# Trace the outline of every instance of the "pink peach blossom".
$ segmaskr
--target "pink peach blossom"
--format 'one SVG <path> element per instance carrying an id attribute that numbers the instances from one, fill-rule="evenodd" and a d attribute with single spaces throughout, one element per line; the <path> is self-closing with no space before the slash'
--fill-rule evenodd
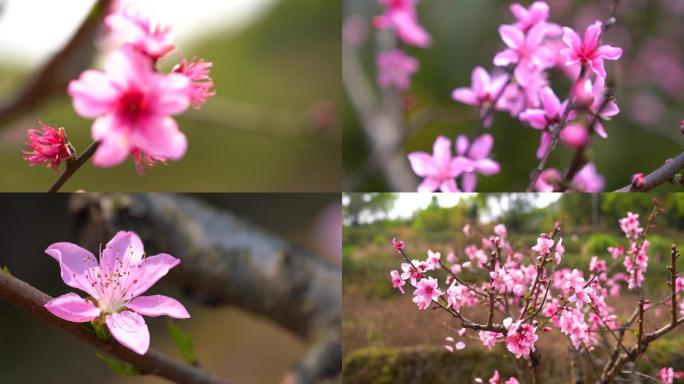
<path id="1" fill-rule="evenodd" d="M 401 49 L 395 49 L 390 51 L 377 53 L 376 62 L 378 69 L 378 74 L 377 81 L 380 87 L 385 88 L 393 86 L 400 91 L 404 91 L 408 89 L 410 85 L 410 78 L 419 68 L 419 64 L 416 59 L 406 54 Z"/>
<path id="2" fill-rule="evenodd" d="M 462 165 L 456 158 L 452 158 L 451 142 L 446 136 L 439 136 L 434 142 L 432 155 L 425 152 L 412 152 L 408 154 L 408 158 L 415 174 L 424 178 L 423 182 L 418 186 L 418 192 L 431 192 L 438 189 L 444 192 L 459 192 L 455 180 L 462 172 Z"/>
<path id="3" fill-rule="evenodd" d="M 143 15 L 129 4 L 124 4 L 118 11 L 113 13 L 106 17 L 105 22 L 111 29 L 118 36 L 141 52 L 149 56 L 155 61 L 175 49 L 173 42 L 173 35 L 170 27 L 154 22 L 147 17 Z"/>
<path id="4" fill-rule="evenodd" d="M 438 280 L 432 277 L 427 277 L 429 278 L 424 278 L 419 281 L 416 286 L 417 289 L 414 292 L 414 296 L 413 300 L 417 305 L 419 309 L 427 309 L 432 301 L 437 301 L 440 296 L 442 295 L 442 291 L 438 289 Z"/>
<path id="5" fill-rule="evenodd" d="M 386 7 L 385 13 L 374 18 L 373 23 L 375 27 L 383 29 L 387 28 L 394 29 L 398 37 L 407 44 L 414 45 L 420 47 L 428 47 L 431 43 L 431 37 L 419 23 L 417 17 L 415 6 L 418 0 L 379 0 L 380 3 Z"/>
<path id="6" fill-rule="evenodd" d="M 55 128 L 41 122 L 41 129 L 30 129 L 27 133 L 27 140 L 26 144 L 31 149 L 23 151 L 24 159 L 32 166 L 40 164 L 45 164 L 55 172 L 58 172 L 61 162 L 71 159 L 75 156 L 74 152 L 68 141 L 65 129 L 63 127 Z"/>
<path id="7" fill-rule="evenodd" d="M 602 33 L 602 23 L 596 20 L 585 32 L 583 41 L 576 32 L 567 27 L 563 28 L 563 41 L 568 48 L 564 49 L 561 53 L 567 58 L 566 65 L 571 65 L 579 62 L 583 64 L 588 64 L 594 73 L 601 78 L 605 78 L 606 76 L 603 60 L 618 60 L 622 54 L 622 49 L 608 45 L 599 45 L 600 38 Z"/>
<path id="8" fill-rule="evenodd" d="M 185 59 L 181 57 L 179 64 L 175 66 L 172 72 L 182 74 L 190 81 L 190 85 L 188 89 L 191 104 L 193 108 L 198 109 L 211 97 L 216 93 L 212 90 L 214 84 L 210 76 L 210 70 L 213 64 L 196 58 L 189 62 Z"/>
<path id="9" fill-rule="evenodd" d="M 453 100 L 458 101 L 465 104 L 479 107 L 480 109 L 489 108 L 501 92 L 508 80 L 508 75 L 500 73 L 490 75 L 483 67 L 477 67 L 472 71 L 471 78 L 471 88 L 465 87 L 460 87 L 453 90 L 451 96 Z M 492 119 L 491 113 L 483 123 L 487 127 L 491 125 Z"/>
<path id="10" fill-rule="evenodd" d="M 155 158 L 178 160 L 185 154 L 187 143 L 185 135 L 180 132 L 175 121 L 171 116 L 184 112 L 190 104 L 188 89 L 190 82 L 186 76 L 179 74 L 164 75 L 154 71 L 150 58 L 127 46 L 112 53 L 108 59 L 105 72 L 90 70 L 83 72 L 79 79 L 71 82 L 68 89 L 75 109 L 83 117 L 96 119 L 92 128 L 92 137 L 101 144 L 94 156 L 94 164 L 103 167 L 110 167 L 121 163 L 135 148 Z"/>
<path id="11" fill-rule="evenodd" d="M 474 192 L 477 184 L 477 174 L 488 175 L 493 175 L 500 172 L 500 164 L 489 158 L 494 142 L 493 136 L 489 134 L 485 134 L 477 137 L 471 144 L 466 135 L 459 135 L 456 141 L 457 156 L 452 163 L 458 173 L 462 173 L 462 185 L 465 192 Z"/>
<path id="12" fill-rule="evenodd" d="M 154 317 L 164 315 L 176 318 L 189 318 L 190 316 L 184 306 L 173 298 L 161 295 L 141 296 L 172 268 L 179 264 L 181 260 L 164 253 L 153 256 L 146 257 L 141 239 L 134 233 L 121 231 L 112 238 L 101 252 L 99 262 L 92 253 L 75 244 L 63 242 L 50 245 L 45 252 L 59 262 L 63 281 L 71 287 L 79 289 L 87 293 L 89 297 L 85 299 L 74 293 L 69 293 L 51 300 L 44 307 L 53 314 L 65 320 L 75 322 L 87 322 L 97 319 L 104 321 L 112 336 L 123 345 L 139 354 L 145 354 L 148 350 L 150 338 L 148 329 L 142 315 Z"/>

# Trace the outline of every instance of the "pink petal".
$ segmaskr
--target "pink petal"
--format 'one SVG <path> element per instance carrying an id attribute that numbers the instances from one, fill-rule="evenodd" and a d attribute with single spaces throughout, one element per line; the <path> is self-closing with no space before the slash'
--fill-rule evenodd
<path id="1" fill-rule="evenodd" d="M 543 1 L 535 1 L 532 5 L 531 3 L 529 14 L 530 14 L 529 18 L 538 21 L 547 19 L 549 14 L 549 8 L 548 4 Z"/>
<path id="2" fill-rule="evenodd" d="M 507 66 L 513 63 L 517 63 L 519 59 L 519 56 L 517 52 L 511 49 L 507 49 L 496 54 L 493 60 L 493 64 L 496 66 Z"/>
<path id="3" fill-rule="evenodd" d="M 602 30 L 602 23 L 599 21 L 597 21 L 589 27 L 586 31 L 584 35 L 584 46 L 586 50 L 591 51 L 595 49 L 598 45 L 599 38 L 601 34 Z"/>
<path id="4" fill-rule="evenodd" d="M 131 141 L 132 146 L 139 148 L 144 152 L 150 155 L 167 159 L 177 160 L 183 157 L 187 149 L 187 138 L 179 129 L 175 120 L 170 117 L 150 119 L 130 133 Z"/>
<path id="5" fill-rule="evenodd" d="M 106 323 L 111 334 L 117 341 L 126 347 L 141 355 L 145 354 L 149 350 L 150 337 L 148 328 L 142 316 L 134 312 L 128 311 L 116 313 L 106 316 Z"/>
<path id="6" fill-rule="evenodd" d="M 484 134 L 474 140 L 470 147 L 469 152 L 469 157 L 472 159 L 482 159 L 487 157 L 491 151 L 493 146 L 494 142 L 493 136 L 489 134 Z"/>
<path id="7" fill-rule="evenodd" d="M 610 117 L 614 116 L 620 113 L 620 109 L 614 101 L 609 101 L 606 105 L 602 110 L 600 114 L 602 118 Z"/>
<path id="8" fill-rule="evenodd" d="M 81 74 L 80 78 L 69 83 L 68 92 L 72 99 L 74 108 L 80 116 L 88 118 L 94 118 L 105 114 L 113 110 L 118 96 L 118 91 L 114 88 L 105 74 L 101 72 L 92 70 L 87 70 Z"/>
<path id="9" fill-rule="evenodd" d="M 117 34 L 126 41 L 133 43 L 143 41 L 146 35 L 145 31 L 141 27 L 140 25 L 136 23 L 130 18 L 121 13 L 114 13 L 106 17 L 105 21 L 106 25 L 112 29 Z"/>
<path id="10" fill-rule="evenodd" d="M 154 98 L 154 111 L 159 116 L 177 115 L 187 110 L 190 105 L 189 89 L 190 85 L 190 81 L 186 76 L 179 74 L 171 74 L 166 76 L 161 76 Z"/>
<path id="11" fill-rule="evenodd" d="M 443 192 L 448 193 L 453 193 L 460 192 L 456 184 L 456 183 L 455 179 L 449 179 L 444 181 L 443 181 L 440 186 L 440 190 Z"/>
<path id="12" fill-rule="evenodd" d="M 468 105 L 478 105 L 478 100 L 474 92 L 469 88 L 461 87 L 454 90 L 451 95 L 452 99 Z"/>
<path id="13" fill-rule="evenodd" d="M 105 65 L 106 73 L 111 82 L 122 89 L 128 89 L 131 85 L 135 86 L 141 84 L 148 85 L 150 77 L 156 75 L 153 71 L 153 64 L 151 59 L 131 46 L 125 46 L 122 48 L 114 51 L 109 57 Z"/>
<path id="14" fill-rule="evenodd" d="M 61 276 L 65 284 L 71 287 L 83 290 L 92 296 L 96 297 L 96 294 L 86 276 L 86 272 L 90 269 L 98 266 L 97 260 L 93 254 L 87 250 L 75 244 L 66 242 L 60 242 L 51 245 L 44 251 L 49 255 L 57 260 L 60 264 Z"/>
<path id="15" fill-rule="evenodd" d="M 522 21 L 527 19 L 528 17 L 528 13 L 527 9 L 523 6 L 517 3 L 513 3 L 509 8 L 510 11 L 514 16 L 517 20 Z"/>
<path id="16" fill-rule="evenodd" d="M 522 31 L 510 25 L 501 25 L 499 28 L 499 33 L 503 41 L 508 47 L 512 49 L 516 49 L 522 46 L 525 40 L 525 36 Z"/>
<path id="17" fill-rule="evenodd" d="M 567 27 L 563 27 L 563 35 L 562 39 L 564 43 L 568 46 L 574 51 L 579 49 L 582 47 L 582 43 L 579 37 L 575 31 Z"/>
<path id="18" fill-rule="evenodd" d="M 100 167 L 111 167 L 119 164 L 124 161 L 130 152 L 130 147 L 128 139 L 124 133 L 120 131 L 114 131 L 117 129 L 114 120 L 110 115 L 97 119 L 93 125 L 93 135 L 95 140 L 99 140 L 100 144 L 93 158 L 93 165 Z M 103 136 L 104 131 L 109 133 Z M 100 138 L 94 137 L 99 135 Z"/>
<path id="19" fill-rule="evenodd" d="M 456 142 L 456 150 L 458 155 L 463 157 L 466 153 L 468 149 L 469 145 L 469 141 L 466 135 L 462 134 L 457 137 Z"/>
<path id="20" fill-rule="evenodd" d="M 528 123 L 534 128 L 538 129 L 542 129 L 546 128 L 547 124 L 546 116 L 546 112 L 540 109 L 527 109 L 520 114 L 519 117 L 520 120 Z"/>
<path id="21" fill-rule="evenodd" d="M 621 48 L 615 47 L 608 45 L 604 45 L 598 48 L 598 55 L 603 58 L 606 59 L 611 60 L 615 60 L 619 59 L 622 55 L 622 51 L 623 52 Z"/>
<path id="22" fill-rule="evenodd" d="M 444 136 L 438 136 L 433 145 L 433 157 L 435 162 L 437 166 L 446 165 L 450 163 L 452 157 L 451 146 L 451 140 Z"/>
<path id="23" fill-rule="evenodd" d="M 90 302 L 80 297 L 74 293 L 69 293 L 50 300 L 50 301 L 45 304 L 45 308 L 54 315 L 62 319 L 73 322 L 87 322 L 97 318 L 100 314 L 100 309 L 95 306 Z"/>
<path id="24" fill-rule="evenodd" d="M 482 159 L 475 162 L 475 168 L 478 173 L 485 175 L 491 175 L 496 174 L 500 172 L 500 165 L 496 161 L 489 159 Z"/>
<path id="25" fill-rule="evenodd" d="M 429 178 L 426 178 L 421 182 L 417 188 L 417 192 L 433 192 L 439 188 L 441 184 L 440 180 L 428 177 Z"/>
<path id="26" fill-rule="evenodd" d="M 599 58 L 598 58 L 591 61 L 590 64 L 591 69 L 595 72 L 597 76 L 601 78 L 605 78 L 606 76 L 606 72 L 604 66 L 603 59 Z"/>
<path id="27" fill-rule="evenodd" d="M 173 298 L 161 295 L 153 295 L 151 296 L 138 296 L 126 304 L 126 307 L 142 315 L 153 317 L 161 316 L 164 315 L 176 318 L 191 318 L 185 307 L 179 302 Z"/>
<path id="28" fill-rule="evenodd" d="M 540 143 L 536 153 L 536 158 L 541 159 L 546 151 L 551 142 L 552 138 L 552 135 L 548 132 L 542 132 L 542 134 L 540 138 Z"/>
<path id="29" fill-rule="evenodd" d="M 600 121 L 597 120 L 594 125 L 594 131 L 601 137 L 605 139 L 608 137 L 607 133 L 603 125 Z"/>
<path id="30" fill-rule="evenodd" d="M 462 185 L 464 192 L 474 192 L 477 184 L 477 175 L 474 173 L 465 173 L 462 177 Z"/>
<path id="31" fill-rule="evenodd" d="M 459 175 L 468 169 L 472 166 L 472 160 L 465 157 L 460 156 L 452 159 L 450 168 L 451 170 L 451 174 L 455 177 Z"/>
<path id="32" fill-rule="evenodd" d="M 102 252 L 100 262 L 100 267 L 107 274 L 117 268 L 117 264 L 136 265 L 140 263 L 143 258 L 145 251 L 141 240 L 135 232 L 125 231 L 119 231 L 106 245 Z"/>
<path id="33" fill-rule="evenodd" d="M 434 161 L 431 155 L 425 152 L 413 152 L 408 154 L 408 159 L 412 168 L 414 173 L 420 177 L 424 177 L 432 175 L 436 172 L 435 168 Z"/>
<path id="34" fill-rule="evenodd" d="M 424 48 L 429 46 L 431 43 L 431 37 L 424 29 L 424 28 L 417 23 L 415 16 L 412 12 L 399 10 L 392 12 L 391 16 L 393 23 L 397 28 L 397 33 L 400 39 L 409 44 Z"/>
<path id="35" fill-rule="evenodd" d="M 526 45 L 529 47 L 538 47 L 542 42 L 546 35 L 547 31 L 547 25 L 544 23 L 538 23 L 527 32 L 526 41 Z"/>
<path id="36" fill-rule="evenodd" d="M 487 85 L 490 83 L 490 76 L 484 68 L 478 66 L 472 71 L 471 78 L 473 91 L 477 96 L 481 96 L 485 93 Z"/>
<path id="37" fill-rule="evenodd" d="M 541 90 L 540 94 L 543 106 L 547 116 L 551 118 L 554 117 L 560 116 L 561 112 L 561 102 L 550 87 L 546 87 Z"/>
<path id="38" fill-rule="evenodd" d="M 145 258 L 135 277 L 136 282 L 132 283 L 132 287 L 129 289 L 130 297 L 135 297 L 143 293 L 156 283 L 160 279 L 167 274 L 169 270 L 179 264 L 180 260 L 168 254 L 161 253 L 157 255 Z"/>

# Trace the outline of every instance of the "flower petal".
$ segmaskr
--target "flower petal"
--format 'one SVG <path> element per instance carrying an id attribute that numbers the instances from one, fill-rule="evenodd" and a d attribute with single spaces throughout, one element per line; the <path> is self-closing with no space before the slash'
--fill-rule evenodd
<path id="1" fill-rule="evenodd" d="M 68 92 L 72 99 L 74 108 L 79 115 L 88 118 L 94 118 L 105 114 L 113 110 L 118 96 L 117 90 L 114 88 L 105 74 L 101 72 L 93 70 L 87 70 L 83 72 L 78 80 L 71 81 L 68 87 Z"/>
<path id="2" fill-rule="evenodd" d="M 465 173 L 462 177 L 462 185 L 464 192 L 474 192 L 477 184 L 477 175 L 474 173 Z"/>
<path id="3" fill-rule="evenodd" d="M 69 293 L 53 299 L 49 301 L 45 304 L 45 308 L 54 315 L 62 319 L 73 322 L 87 322 L 97 318 L 100 314 L 100 309 L 95 306 L 91 302 L 84 299 L 74 293 Z"/>
<path id="4" fill-rule="evenodd" d="M 101 139 L 93 138 L 101 142 L 93 158 L 93 165 L 100 167 L 111 167 L 122 163 L 126 158 L 130 152 L 130 147 L 128 137 L 122 132 L 117 130 L 114 120 L 111 116 L 105 116 L 97 119 L 93 125 L 93 136 L 99 135 L 103 132 L 108 132 L 108 135 L 103 135 Z"/>
<path id="5" fill-rule="evenodd" d="M 568 46 L 574 51 L 580 49 L 582 45 L 582 43 L 579 37 L 575 31 L 567 27 L 563 27 L 563 35 L 562 39 L 564 43 Z"/>
<path id="6" fill-rule="evenodd" d="M 147 154 L 166 159 L 178 160 L 183 157 L 187 149 L 187 138 L 179 129 L 175 120 L 169 117 L 151 119 L 139 126 L 131 134 L 131 142 L 133 146 L 139 148 Z"/>
<path id="7" fill-rule="evenodd" d="M 110 81 L 122 89 L 129 89 L 131 85 L 135 86 L 142 85 L 146 86 L 150 83 L 149 78 L 154 75 L 152 60 L 147 56 L 133 48 L 132 46 L 127 45 L 122 48 L 115 50 L 108 58 L 105 67 L 106 73 Z"/>
<path id="8" fill-rule="evenodd" d="M 431 155 L 425 152 L 412 152 L 408 154 L 408 159 L 413 170 L 415 174 L 421 177 L 432 175 L 436 172 L 435 168 L 434 161 Z"/>
<path id="9" fill-rule="evenodd" d="M 116 313 L 106 316 L 106 323 L 111 334 L 117 341 L 126 347 L 141 355 L 145 354 L 149 350 L 150 337 L 148 328 L 142 316 L 132 311 L 123 311 L 125 312 Z"/>
<path id="10" fill-rule="evenodd" d="M 187 110 L 190 105 L 190 81 L 186 76 L 179 74 L 161 75 L 153 100 L 155 101 L 154 109 L 156 114 L 160 116 L 177 115 Z"/>
<path id="11" fill-rule="evenodd" d="M 606 76 L 606 71 L 605 71 L 603 59 L 599 58 L 595 59 L 590 62 L 590 67 L 599 78 L 605 78 Z"/>
<path id="12" fill-rule="evenodd" d="M 614 47 L 609 45 L 604 45 L 598 48 L 598 53 L 602 58 L 610 60 L 618 60 L 622 55 L 622 49 L 618 47 Z"/>
<path id="13" fill-rule="evenodd" d="M 516 49 L 522 46 L 524 42 L 525 37 L 522 31 L 510 25 L 501 25 L 499 28 L 499 33 L 503 41 L 509 48 Z"/>
<path id="14" fill-rule="evenodd" d="M 547 116 L 551 118 L 560 116 L 561 112 L 561 102 L 550 87 L 546 87 L 541 90 L 540 94 L 543 106 Z"/>
<path id="15" fill-rule="evenodd" d="M 584 35 L 584 46 L 587 51 L 591 51 L 597 48 L 600 35 L 602 31 L 602 24 L 600 21 L 596 21 L 595 23 L 588 27 Z"/>
<path id="16" fill-rule="evenodd" d="M 164 315 L 176 318 L 191 318 L 185 307 L 179 302 L 173 298 L 161 295 L 153 295 L 151 296 L 138 296 L 126 304 L 126 307 L 138 313 L 146 316 L 155 317 Z"/>
<path id="17" fill-rule="evenodd" d="M 490 83 L 490 76 L 484 68 L 477 66 L 473 71 L 471 75 L 472 89 L 476 95 L 481 96 L 485 93 L 487 85 Z"/>
<path id="18" fill-rule="evenodd" d="M 469 105 L 478 105 L 478 100 L 474 92 L 469 88 L 461 87 L 453 90 L 451 96 L 453 100 Z"/>
<path id="19" fill-rule="evenodd" d="M 517 63 L 519 59 L 519 56 L 517 52 L 511 49 L 507 49 L 497 53 L 492 61 L 495 66 L 507 66 L 513 63 Z"/>
<path id="20" fill-rule="evenodd" d="M 106 274 L 110 274 L 110 272 L 115 270 L 118 263 L 122 263 L 128 265 L 136 265 L 140 263 L 144 255 L 144 247 L 140 238 L 134 232 L 128 231 L 119 231 L 106 245 L 101 255 L 100 266 Z"/>
<path id="21" fill-rule="evenodd" d="M 169 270 L 179 264 L 181 260 L 167 254 L 162 253 L 157 255 L 145 258 L 138 270 L 131 288 L 129 289 L 130 297 L 135 297 L 143 293 L 157 282 L 162 277 L 167 274 Z"/>
<path id="22" fill-rule="evenodd" d="M 433 145 L 433 157 L 436 164 L 440 168 L 448 166 L 450 162 L 452 157 L 451 146 L 451 140 L 445 136 L 438 136 Z"/>
<path id="23" fill-rule="evenodd" d="M 477 160 L 487 158 L 493 146 L 494 142 L 493 136 L 489 134 L 483 134 L 474 140 L 470 147 L 469 152 L 469 158 Z"/>
<path id="24" fill-rule="evenodd" d="M 492 175 L 500 172 L 500 165 L 496 161 L 489 159 L 482 159 L 475 162 L 475 168 L 478 173 L 485 175 Z"/>
<path id="25" fill-rule="evenodd" d="M 93 254 L 87 250 L 75 244 L 66 242 L 60 242 L 51 245 L 44 251 L 49 255 L 57 260 L 60 265 L 62 279 L 68 286 L 82 290 L 96 298 L 96 294 L 86 276 L 87 271 L 91 268 L 96 268 L 98 265 L 97 260 Z"/>
<path id="26" fill-rule="evenodd" d="M 426 178 L 421 182 L 417 188 L 417 192 L 433 192 L 439 188 L 441 184 L 440 180 L 428 177 L 429 178 Z"/>
<path id="27" fill-rule="evenodd" d="M 521 113 L 518 117 L 521 121 L 527 122 L 534 128 L 538 129 L 542 129 L 546 128 L 547 124 L 546 116 L 546 112 L 540 109 L 527 109 Z"/>
<path id="28" fill-rule="evenodd" d="M 444 181 L 443 181 L 440 186 L 440 191 L 447 193 L 455 193 L 460 192 L 457 187 L 455 179 L 449 179 Z"/>

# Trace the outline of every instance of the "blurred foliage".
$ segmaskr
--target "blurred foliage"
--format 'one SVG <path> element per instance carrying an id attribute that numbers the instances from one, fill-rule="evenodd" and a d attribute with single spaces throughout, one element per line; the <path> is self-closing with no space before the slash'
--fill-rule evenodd
<path id="1" fill-rule="evenodd" d="M 635 172 L 649 172 L 663 164 L 666 159 L 681 152 L 684 140 L 678 129 L 684 107 L 683 91 L 668 92 L 668 87 L 681 87 L 680 74 L 684 64 L 681 40 L 684 36 L 684 27 L 681 20 L 684 9 L 677 0 L 621 1 L 617 25 L 609 31 L 606 41 L 624 48 L 624 57 L 617 62 L 608 64 L 608 72 L 616 87 L 616 99 L 622 111 L 613 121 L 606 123 L 609 139 L 594 141 L 590 155 L 599 172 L 606 177 L 606 191 L 625 186 Z M 409 55 L 416 57 L 420 63 L 420 69 L 414 77 L 408 95 L 417 105 L 406 114 L 409 120 L 437 109 L 451 117 L 408 130 L 402 151 L 430 151 L 437 135 L 445 135 L 453 139 L 460 133 L 470 133 L 478 121 L 477 109 L 455 102 L 449 96 L 455 87 L 470 86 L 472 69 L 479 65 L 491 70 L 493 56 L 504 47 L 498 34 L 499 25 L 512 22 L 513 18 L 507 7 L 514 1 L 485 0 L 474 1 L 433 0 L 418 3 L 419 20 L 433 37 L 433 45 L 426 49 L 404 47 Z M 534 155 L 539 141 L 539 134 L 502 112 L 496 112 L 490 132 L 496 140 L 493 155 L 502 166 L 502 172 L 495 176 L 479 178 L 478 191 L 524 191 L 527 185 L 530 172 L 538 163 Z M 360 191 L 383 191 L 389 188 L 379 173 L 370 173 L 367 166 L 370 151 L 353 108 L 346 97 L 343 109 L 343 160 L 345 176 L 363 180 L 357 185 Z M 610 0 L 549 0 L 551 7 L 551 20 L 557 23 L 584 29 L 591 21 L 607 17 Z M 375 1 L 346 0 L 346 15 L 362 15 L 368 23 L 383 10 Z M 376 73 L 374 57 L 377 46 L 371 30 L 371 36 L 360 50 L 369 79 L 373 81 Z M 549 167 L 565 168 L 573 153 L 561 144 L 548 163 Z M 565 95 L 569 87 L 568 81 L 553 73 L 550 80 L 557 94 Z M 657 59 L 649 49 L 659 47 Z M 662 190 L 678 190 L 678 187 L 665 186 Z M 669 85 L 664 72 L 672 76 Z M 668 65 L 680 69 L 676 73 Z M 679 9 L 678 13 L 669 8 Z"/>
<path id="2" fill-rule="evenodd" d="M 340 69 L 340 1 L 326 2 L 311 0 L 279 0 L 260 18 L 246 28 L 235 33 L 218 30 L 194 45 L 179 47 L 186 56 L 196 56 L 215 63 L 212 72 L 218 94 L 198 112 L 191 111 L 177 118 L 182 130 L 189 138 L 189 150 L 182 160 L 148 170 L 144 176 L 137 176 L 131 158 L 125 164 L 109 169 L 96 168 L 89 164 L 82 168 L 66 186 L 66 190 L 82 189 L 90 191 L 294 191 L 339 191 L 341 152 L 335 138 L 338 134 L 335 127 L 324 128 L 320 135 L 305 137 L 283 137 L 261 132 L 274 130 L 272 115 L 284 111 L 301 117 L 301 126 L 293 129 L 310 129 L 308 119 L 315 105 L 325 100 L 339 105 L 340 93 L 339 77 Z M 66 127 L 71 141 L 77 149 L 84 150 L 90 142 L 90 121 L 77 116 L 66 94 L 40 107 L 33 114 L 3 129 L 0 150 L 0 170 L 4 176 L 0 182 L 0 189 L 7 191 L 47 190 L 56 175 L 44 168 L 31 169 L 21 158 L 26 129 L 37 127 L 37 120 Z M 22 68 L 0 67 L 0 96 L 7 97 L 18 88 L 27 75 Z M 234 102 L 259 105 L 263 110 L 253 113 L 224 116 L 232 110 L 225 105 Z M 172 54 L 161 65 L 169 70 L 176 56 Z"/>
<path id="3" fill-rule="evenodd" d="M 396 199 L 396 195 L 391 193 L 370 193 L 366 194 L 344 194 L 343 197 L 347 202 L 343 208 L 343 213 L 350 223 L 350 225 L 355 226 L 359 225 L 364 215 L 368 218 L 373 218 L 379 215 L 386 216 L 388 210 L 393 204 Z"/>

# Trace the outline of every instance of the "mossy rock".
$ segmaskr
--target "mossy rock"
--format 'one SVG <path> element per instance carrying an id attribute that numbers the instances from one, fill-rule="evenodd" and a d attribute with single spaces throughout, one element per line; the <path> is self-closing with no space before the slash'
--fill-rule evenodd
<path id="1" fill-rule="evenodd" d="M 389 348 L 370 347 L 355 351 L 348 355 L 343 364 L 342 382 L 351 384 L 358 383 L 369 384 L 412 383 L 450 384 L 474 382 L 475 378 L 489 378 L 496 369 L 505 377 L 514 375 L 510 362 L 502 352 L 489 352 L 481 350 L 469 349 L 459 351 L 452 353 L 440 348 L 401 348 L 397 349 Z"/>

